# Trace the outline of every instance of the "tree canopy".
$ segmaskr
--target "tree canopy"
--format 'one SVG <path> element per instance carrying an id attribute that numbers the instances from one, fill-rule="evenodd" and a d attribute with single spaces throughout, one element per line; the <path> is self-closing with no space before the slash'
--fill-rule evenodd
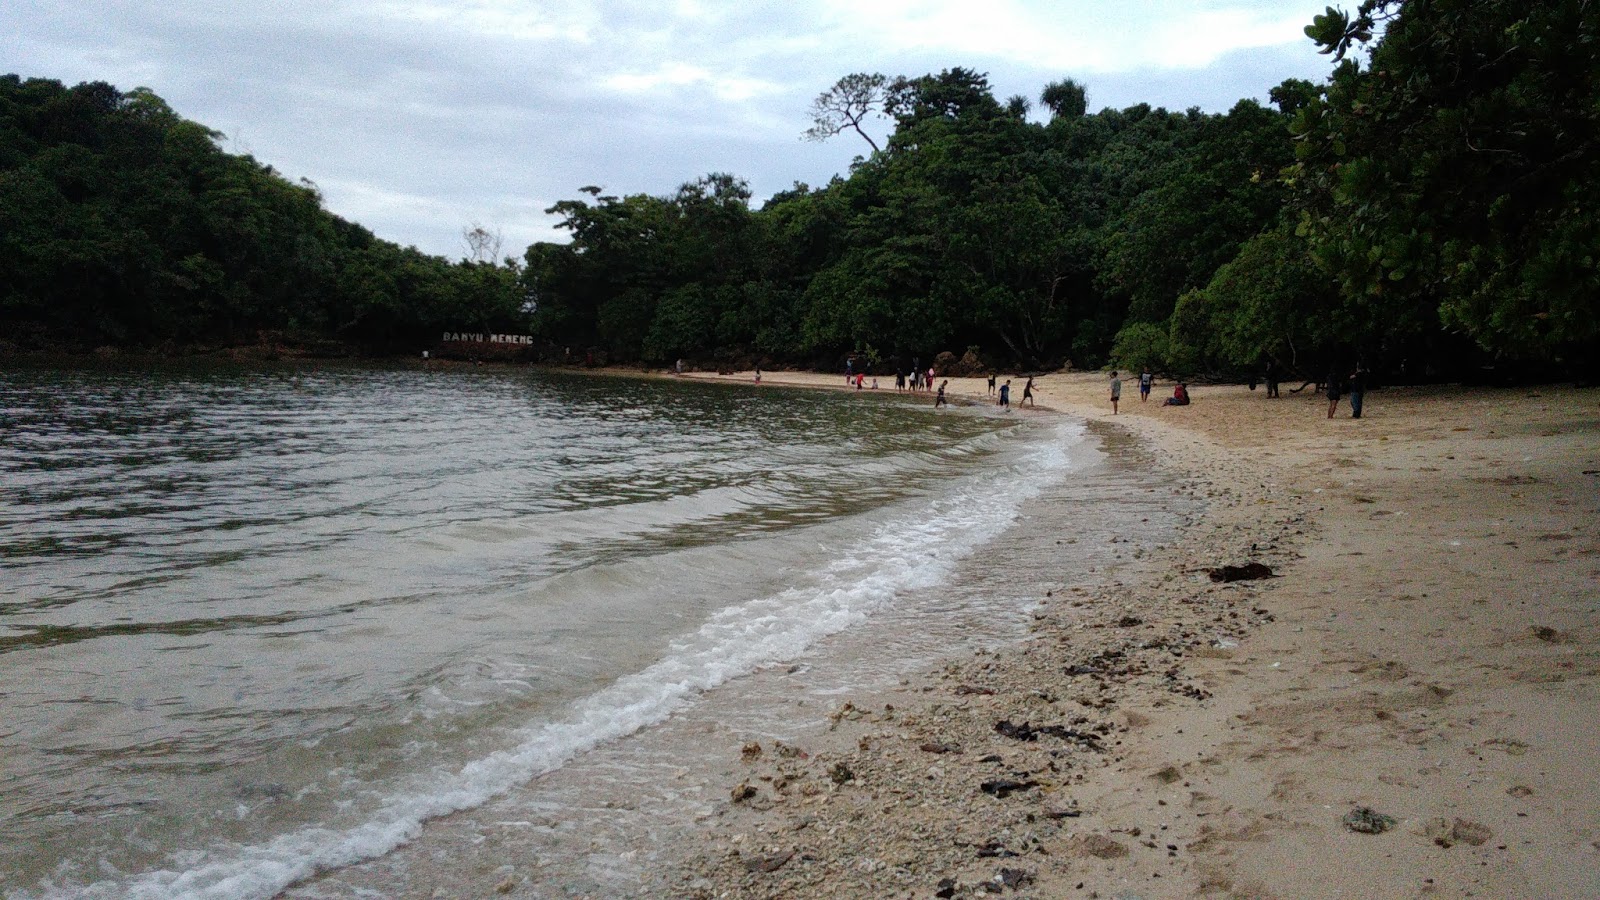
<path id="1" fill-rule="evenodd" d="M 325 211 L 315 184 L 289 181 L 254 159 L 221 151 L 217 132 L 178 116 L 159 96 L 141 87 L 125 93 L 99 81 L 68 88 L 57 81 L 0 76 L 0 320 L 9 339 L 32 346 L 85 347 L 108 345 L 151 348 L 251 343 L 267 331 L 296 339 L 334 339 L 377 349 L 414 345 L 427 335 L 446 329 L 510 330 L 523 320 L 517 272 L 507 265 L 479 260 L 457 264 L 377 239 L 369 231 Z"/>
<path id="2" fill-rule="evenodd" d="M 1148 364 L 1182 376 L 1242 374 L 1272 359 L 1283 371 L 1318 376 L 1335 362 L 1440 374 L 1506 359 L 1574 366 L 1600 358 L 1600 228 L 1593 184 L 1600 183 L 1600 15 L 1587 0 L 1366 0 L 1352 14 L 1329 8 L 1305 32 L 1331 59 L 1324 83 L 1291 80 L 1270 89 L 1270 105 L 1243 99 L 1225 114 L 1135 106 L 1089 112 L 1086 86 L 1062 77 L 1029 97 L 996 98 L 985 73 L 958 67 L 918 76 L 848 73 L 816 98 L 805 137 L 822 141 L 852 131 L 872 149 L 824 186 L 795 185 L 754 208 L 749 184 L 733 173 L 705 174 L 664 195 L 611 196 L 591 185 L 551 207 L 569 241 L 533 244 L 517 261 L 497 262 L 498 234 L 476 224 L 464 232 L 470 259 L 454 263 L 390 244 L 322 210 L 314 184 L 289 182 L 253 159 L 221 152 L 214 132 L 176 115 L 154 93 L 8 77 L 0 81 L 0 317 L 15 333 L 82 334 L 86 341 L 124 343 L 238 338 L 266 328 L 399 342 L 434 328 L 530 328 L 548 343 L 626 361 L 696 360 L 832 366 L 848 354 L 889 361 L 973 351 L 993 366 Z M 866 125 L 880 117 L 890 128 L 881 142 Z"/>

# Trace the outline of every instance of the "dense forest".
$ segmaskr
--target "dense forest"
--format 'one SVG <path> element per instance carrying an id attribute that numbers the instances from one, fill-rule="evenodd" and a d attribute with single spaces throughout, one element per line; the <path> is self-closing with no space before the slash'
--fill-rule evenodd
<path id="1" fill-rule="evenodd" d="M 1087 88 L 1067 78 L 1044 87 L 1038 99 L 995 97 L 985 75 L 959 67 L 919 77 L 849 74 L 816 99 L 809 139 L 860 142 L 850 173 L 815 189 L 800 183 L 753 209 L 748 185 L 734 174 L 708 174 L 665 196 L 612 196 L 593 186 L 552 208 L 571 242 L 534 244 L 519 261 L 452 262 L 391 245 L 323 210 L 313 185 L 290 183 L 254 160 L 221 152 L 215 133 L 178 117 L 150 91 L 0 78 L 0 321 L 11 334 L 135 346 L 240 341 L 269 332 L 403 347 L 443 330 L 528 331 L 553 352 L 615 362 L 836 366 L 848 354 L 875 364 L 945 352 L 1001 367 L 1148 365 L 1173 375 L 1244 375 L 1268 361 L 1307 378 L 1358 361 L 1391 377 L 1453 377 L 1487 363 L 1579 370 L 1600 360 L 1600 14 L 1589 0 L 1367 0 L 1352 14 L 1331 9 L 1305 29 L 1332 66 L 1324 84 L 1290 80 L 1272 89 L 1268 106 L 1246 99 L 1223 115 L 1136 106 L 1090 113 Z M 860 126 L 880 115 L 893 125 L 882 147 Z"/>
<path id="2" fill-rule="evenodd" d="M 525 328 L 527 317 L 515 267 L 486 261 L 455 263 L 377 239 L 366 229 L 326 212 L 313 184 L 291 182 L 250 157 L 221 151 L 218 133 L 176 115 L 160 97 L 142 88 L 123 93 L 102 82 L 66 88 L 57 81 L 0 76 L 0 339 L 18 348 L 81 349 L 105 346 L 171 352 L 269 342 L 308 347 L 333 343 L 332 352 L 410 350 L 445 329 L 490 331 Z"/>

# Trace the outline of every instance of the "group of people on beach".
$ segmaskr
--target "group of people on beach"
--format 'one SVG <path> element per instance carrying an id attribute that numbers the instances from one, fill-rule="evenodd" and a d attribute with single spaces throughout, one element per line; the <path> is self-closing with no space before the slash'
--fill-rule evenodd
<path id="1" fill-rule="evenodd" d="M 1361 419 L 1367 385 L 1368 373 L 1364 366 L 1358 364 L 1348 377 L 1342 378 L 1337 374 L 1337 370 L 1330 371 L 1326 381 L 1326 394 L 1329 401 L 1327 416 L 1330 419 L 1334 417 L 1342 394 L 1348 395 L 1352 412 L 1350 418 Z"/>
<path id="2" fill-rule="evenodd" d="M 1110 399 L 1113 415 L 1118 414 L 1122 388 L 1122 382 L 1118 371 L 1114 370 L 1110 374 Z M 1161 406 L 1188 406 L 1190 401 L 1186 383 L 1180 382 L 1175 385 L 1173 395 L 1162 402 Z M 1139 388 L 1141 402 L 1147 402 L 1153 389 L 1154 381 L 1153 373 L 1146 367 L 1139 376 Z"/>
<path id="3" fill-rule="evenodd" d="M 1358 364 L 1348 376 L 1340 377 L 1337 369 L 1331 370 L 1325 381 L 1326 393 L 1329 403 L 1327 417 L 1333 418 L 1342 397 L 1349 396 L 1352 418 L 1361 419 L 1369 373 L 1363 365 Z M 1264 378 L 1268 399 L 1278 398 L 1280 374 L 1275 364 L 1269 361 L 1265 369 Z M 1113 416 L 1118 413 L 1122 386 L 1119 372 L 1114 370 L 1109 375 L 1110 401 Z M 1162 401 L 1162 406 L 1186 406 L 1191 403 L 1185 382 L 1175 384 L 1173 396 Z M 1140 402 L 1148 401 L 1155 380 L 1147 367 L 1139 376 Z M 1250 389 L 1255 390 L 1256 382 L 1252 379 Z"/>
<path id="4" fill-rule="evenodd" d="M 1008 410 L 1012 407 L 1010 401 L 1011 379 L 1007 380 L 997 388 L 997 376 L 992 373 L 988 376 L 988 391 L 990 396 L 997 396 L 997 406 Z M 1034 397 L 1034 376 L 1030 375 L 1026 380 L 1018 406 L 1037 406 Z"/>

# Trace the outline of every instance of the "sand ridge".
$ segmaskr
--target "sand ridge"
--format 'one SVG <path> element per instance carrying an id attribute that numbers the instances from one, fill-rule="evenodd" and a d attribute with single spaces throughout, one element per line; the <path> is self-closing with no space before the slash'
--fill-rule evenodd
<path id="1" fill-rule="evenodd" d="M 1600 528 L 1600 390 L 1553 387 L 1530 389 L 1395 388 L 1370 393 L 1364 419 L 1326 418 L 1326 401 L 1308 391 L 1271 400 L 1242 386 L 1195 386 L 1189 408 L 1139 402 L 1135 379 L 1126 379 L 1120 415 L 1112 418 L 1104 374 L 1046 374 L 1034 384 L 1040 404 L 1130 430 L 1208 507 L 1174 547 L 1141 549 L 1103 585 L 1052 590 L 1025 646 L 956 662 L 891 698 L 840 702 L 832 731 L 806 746 L 742 745 L 710 750 L 739 759 L 742 775 L 673 890 L 697 897 L 1348 897 L 1371 896 L 1592 897 L 1600 894 Z M 1272 579 L 1214 583 L 1207 569 L 1253 561 L 1273 568 Z M 844 388 L 843 377 L 767 372 L 762 384 Z M 1351 830 L 1345 817 L 1365 808 L 1393 826 L 1378 835 Z M 989 403 L 983 379 L 951 379 L 953 398 Z M 753 373 L 709 377 L 753 383 Z"/>

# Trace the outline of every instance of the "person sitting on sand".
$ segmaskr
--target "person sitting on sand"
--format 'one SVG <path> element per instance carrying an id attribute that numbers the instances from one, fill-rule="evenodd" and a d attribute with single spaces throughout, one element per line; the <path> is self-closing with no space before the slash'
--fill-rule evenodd
<path id="1" fill-rule="evenodd" d="M 1185 383 L 1179 383 L 1175 386 L 1173 396 L 1163 401 L 1163 406 L 1185 406 L 1190 404 L 1190 400 Z"/>

